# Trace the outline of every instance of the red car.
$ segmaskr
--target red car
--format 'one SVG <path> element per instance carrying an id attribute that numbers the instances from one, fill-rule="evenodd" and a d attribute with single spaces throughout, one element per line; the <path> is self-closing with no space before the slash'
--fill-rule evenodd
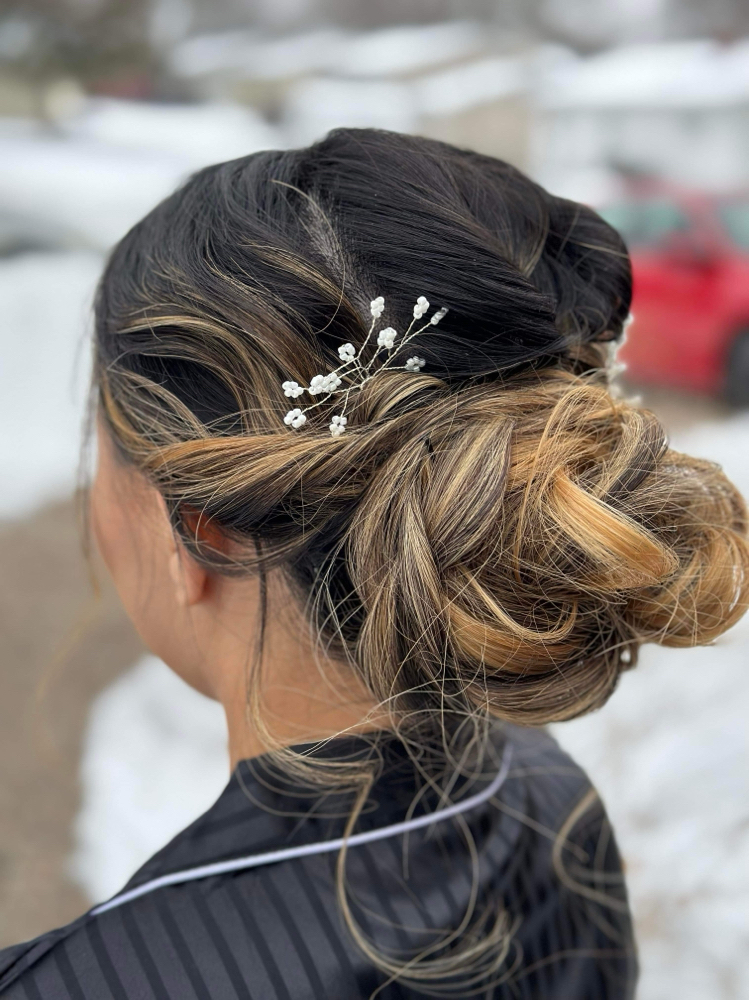
<path id="1" fill-rule="evenodd" d="M 600 213 L 621 232 L 631 251 L 634 275 L 633 322 L 621 354 L 630 379 L 722 395 L 735 405 L 749 406 L 749 195 L 714 196 L 654 187 L 639 187 L 625 200 L 605 207 Z"/>

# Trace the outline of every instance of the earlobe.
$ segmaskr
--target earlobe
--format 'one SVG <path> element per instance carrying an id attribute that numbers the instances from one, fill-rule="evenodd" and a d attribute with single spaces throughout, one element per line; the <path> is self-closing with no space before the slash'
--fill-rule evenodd
<path id="1" fill-rule="evenodd" d="M 199 603 L 205 594 L 208 574 L 190 555 L 179 541 L 175 538 L 174 547 L 170 555 L 169 562 L 170 576 L 174 585 L 177 602 L 181 607 L 190 607 Z"/>

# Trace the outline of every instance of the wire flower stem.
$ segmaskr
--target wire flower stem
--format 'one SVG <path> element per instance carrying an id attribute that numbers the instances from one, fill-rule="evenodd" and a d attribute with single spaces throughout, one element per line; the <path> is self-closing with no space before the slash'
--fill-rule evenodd
<path id="1" fill-rule="evenodd" d="M 408 359 L 404 365 L 394 366 L 390 363 L 404 346 L 432 325 L 437 325 L 449 311 L 445 306 L 438 309 L 427 323 L 414 330 L 415 323 L 428 312 L 430 305 L 425 296 L 419 296 L 413 310 L 413 317 L 396 348 L 397 332 L 392 326 L 379 331 L 375 351 L 366 364 L 362 362 L 363 355 L 374 333 L 378 320 L 384 311 L 385 301 L 381 295 L 370 302 L 372 320 L 367 334 L 358 352 L 352 343 L 342 344 L 337 350 L 342 363 L 326 375 L 315 375 L 308 386 L 302 386 L 296 382 L 289 380 L 282 383 L 282 388 L 286 396 L 294 399 L 305 393 L 312 395 L 323 395 L 321 399 L 303 408 L 297 407 L 287 412 L 283 422 L 296 430 L 306 424 L 308 412 L 328 402 L 332 396 L 341 394 L 345 396 L 341 413 L 332 416 L 329 428 L 332 436 L 337 437 L 344 433 L 348 421 L 345 413 L 352 392 L 361 390 L 375 375 L 386 369 L 418 372 L 426 365 L 425 359 L 414 356 Z M 376 371 L 371 370 L 383 350 L 387 352 L 384 360 Z M 344 379 L 348 381 L 358 376 L 359 381 L 340 387 Z"/>

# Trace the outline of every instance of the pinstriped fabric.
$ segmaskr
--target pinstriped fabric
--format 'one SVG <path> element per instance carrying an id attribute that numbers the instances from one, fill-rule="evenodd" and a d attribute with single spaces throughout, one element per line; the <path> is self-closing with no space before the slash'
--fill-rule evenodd
<path id="1" fill-rule="evenodd" d="M 156 958 L 150 949 L 136 920 L 131 908 L 125 907 L 120 913 L 125 937 L 133 950 L 135 967 L 141 970 L 146 984 L 155 1000 L 169 1000 L 169 992 L 162 976 Z"/>
<path id="2" fill-rule="evenodd" d="M 317 855 L 163 888 L 97 916 L 86 915 L 63 929 L 0 953 L 0 996 L 16 1000 L 337 1000 L 364 1000 L 379 988 L 381 1000 L 415 1000 L 415 990 L 387 980 L 356 946 L 340 914 L 335 892 L 335 855 Z M 583 774 L 544 733 L 506 727 L 501 738 L 512 741 L 515 765 L 496 803 L 489 802 L 465 815 L 479 856 L 479 904 L 505 908 L 518 925 L 508 959 L 511 975 L 487 995 L 497 1000 L 631 1000 L 634 994 L 635 966 L 630 918 L 622 906 L 607 909 L 559 883 L 550 858 L 553 835 L 589 787 Z M 459 924 L 471 891 L 471 862 L 458 824 L 448 821 L 416 833 L 351 848 L 346 859 L 351 909 L 364 934 L 404 961 L 435 940 L 436 931 Z M 301 817 L 298 790 L 272 787 L 253 765 L 242 764 L 216 805 L 150 860 L 128 884 L 129 889 L 158 876 L 203 863 L 340 836 L 343 825 L 341 803 L 333 800 Z M 577 879 L 595 867 L 597 882 L 620 901 L 626 900 L 617 850 L 602 809 L 595 806 L 574 829 L 566 856 Z M 403 818 L 416 788 L 407 758 L 393 741 L 392 757 L 359 828 L 378 828 Z M 340 741 L 338 752 L 353 741 Z"/>
<path id="3" fill-rule="evenodd" d="M 24 996 L 28 998 L 28 1000 L 42 1000 L 42 996 L 34 979 L 30 977 L 21 987 Z"/>

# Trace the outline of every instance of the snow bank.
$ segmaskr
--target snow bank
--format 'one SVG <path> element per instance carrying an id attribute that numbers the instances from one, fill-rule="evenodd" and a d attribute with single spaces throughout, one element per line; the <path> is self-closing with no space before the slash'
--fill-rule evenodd
<path id="1" fill-rule="evenodd" d="M 488 58 L 469 62 L 422 77 L 413 83 L 417 106 L 421 115 L 438 117 L 453 114 L 497 100 L 522 93 L 528 88 L 529 61 L 521 57 L 500 58 Z"/>
<path id="2" fill-rule="evenodd" d="M 729 46 L 706 40 L 639 44 L 614 48 L 596 56 L 569 61 L 541 77 L 538 95 L 540 105 L 546 109 L 665 108 L 720 108 L 732 104 L 749 102 L 749 40 Z"/>
<path id="3" fill-rule="evenodd" d="M 87 340 L 93 291 L 102 263 L 101 251 L 107 249 L 194 169 L 211 162 L 281 145 L 279 135 L 248 110 L 235 106 L 169 106 L 103 99 L 86 102 L 79 114 L 54 131 L 32 123 L 0 119 L 0 217 L 6 217 L 19 232 L 27 232 L 37 244 L 45 242 L 89 248 L 91 252 L 30 254 L 0 259 L 0 457 L 4 472 L 0 517 L 15 516 L 72 490 L 76 468 L 87 373 Z"/>
<path id="4" fill-rule="evenodd" d="M 448 63 L 474 55 L 483 48 L 486 29 L 477 23 L 456 21 L 429 25 L 412 25 L 390 27 L 361 34 L 347 40 L 341 48 L 335 68 L 341 75 L 383 76 L 415 72 L 431 66 Z"/>
<path id="5" fill-rule="evenodd" d="M 89 100 L 80 114 L 65 126 L 70 137 L 96 142 L 105 146 L 170 158 L 179 174 L 209 164 L 244 156 L 258 149 L 277 148 L 280 138 L 276 130 L 267 125 L 253 109 L 230 103 L 218 103 L 197 105 L 159 104 L 100 98 Z"/>
<path id="6" fill-rule="evenodd" d="M 92 901 L 100 901 L 115 893 L 138 867 L 186 825 L 211 806 L 230 778 L 224 714 L 220 706 L 189 688 L 159 660 L 147 655 L 94 699 L 84 740 L 81 768 L 82 804 L 74 829 L 76 848 L 71 863 L 71 873 Z"/>
<path id="7" fill-rule="evenodd" d="M 234 104 L 165 105 L 102 98 L 85 101 L 79 112 L 54 131 L 37 126 L 20 129 L 16 123 L 0 119 L 0 209 L 25 215 L 40 225 L 45 222 L 80 234 L 88 245 L 102 250 L 109 247 L 192 171 L 208 164 L 245 155 L 260 149 L 284 146 L 283 137 L 251 110 Z"/>
<path id="8" fill-rule="evenodd" d="M 611 701 L 597 714 L 554 727 L 556 737 L 588 771 L 606 803 L 626 863 L 629 890 L 638 930 L 642 971 L 639 1000 L 732 1000 L 749 997 L 749 838 L 745 835 L 749 811 L 749 730 L 746 713 L 749 702 L 749 622 L 744 622 L 713 647 L 686 651 L 646 648 L 636 669 L 625 676 Z"/>
<path id="9" fill-rule="evenodd" d="M 8 134 L 0 126 L 0 208 L 27 216 L 38 224 L 48 223 L 79 234 L 84 242 L 93 248 L 107 249 L 155 204 L 172 191 L 188 170 L 188 165 L 177 157 L 138 152 L 80 139 L 75 140 L 37 130 L 24 135 Z"/>
<path id="10" fill-rule="evenodd" d="M 349 77 L 378 77 L 415 72 L 424 68 L 454 61 L 474 54 L 483 47 L 485 30 L 477 22 L 454 21 L 427 25 L 405 25 L 358 33 L 346 32 L 336 28 L 318 29 L 274 39 L 252 31 L 227 32 L 193 37 L 174 47 L 170 58 L 173 71 L 187 78 L 214 75 L 254 80 L 281 80 L 316 74 L 336 74 Z"/>
<path id="11" fill-rule="evenodd" d="M 523 57 L 497 57 L 470 61 L 405 80 L 391 79 L 353 79 L 342 77 L 314 77 L 299 81 L 290 87 L 286 97 L 283 124 L 286 133 L 295 144 L 306 144 L 320 138 L 329 130 L 336 127 L 375 127 L 407 132 L 418 132 L 426 119 L 445 117 L 526 92 L 531 64 Z"/>
<path id="12" fill-rule="evenodd" d="M 3 471 L 3 488 L 0 492 L 0 518 L 18 516 L 51 499 L 69 495 L 74 486 L 89 373 L 89 359 L 87 337 L 91 299 L 101 266 L 101 257 L 94 253 L 45 253 L 20 256 L 0 262 L 0 441 L 0 465 Z"/>
<path id="13" fill-rule="evenodd" d="M 174 48 L 169 57 L 172 70 L 177 74 L 189 79 L 210 75 L 247 78 L 260 80 L 281 79 L 327 70 L 334 62 L 347 37 L 340 29 L 328 28 L 272 39 L 266 38 L 257 32 L 240 30 L 200 35 L 186 39 Z"/>

